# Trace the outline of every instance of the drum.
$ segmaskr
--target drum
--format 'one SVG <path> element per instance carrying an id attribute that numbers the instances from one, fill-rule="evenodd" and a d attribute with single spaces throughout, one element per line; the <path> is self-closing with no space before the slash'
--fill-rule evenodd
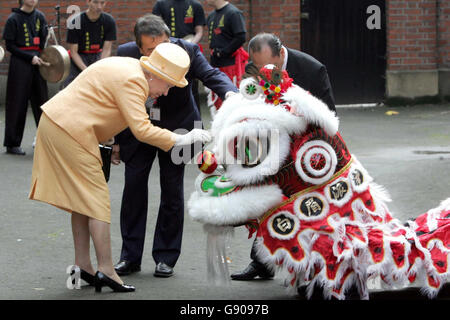
<path id="1" fill-rule="evenodd" d="M 5 51 L 4 51 L 3 47 L 0 46 L 0 62 L 2 62 L 2 59 L 3 61 L 5 55 Z"/>
<path id="2" fill-rule="evenodd" d="M 42 77 L 49 82 L 54 83 L 59 83 L 65 80 L 69 76 L 70 68 L 70 57 L 68 51 L 63 47 L 59 45 L 52 45 L 45 48 L 40 54 L 40 58 L 46 62 L 50 63 L 50 66 L 45 66 L 43 65 L 39 66 L 40 72 Z"/>

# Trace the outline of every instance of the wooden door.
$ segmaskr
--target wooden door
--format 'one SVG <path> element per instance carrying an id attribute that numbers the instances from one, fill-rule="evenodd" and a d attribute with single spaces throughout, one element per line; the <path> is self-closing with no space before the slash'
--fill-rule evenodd
<path id="1" fill-rule="evenodd" d="M 386 27 L 385 0 L 301 0 L 301 50 L 311 55 L 324 64 L 327 68 L 337 104 L 376 103 L 384 101 L 385 91 L 386 49 Z"/>

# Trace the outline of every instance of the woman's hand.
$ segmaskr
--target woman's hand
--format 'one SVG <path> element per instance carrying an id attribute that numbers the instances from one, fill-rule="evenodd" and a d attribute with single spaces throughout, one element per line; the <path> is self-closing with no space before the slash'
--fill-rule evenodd
<path id="1" fill-rule="evenodd" d="M 238 93 L 233 91 L 230 91 L 226 92 L 225 96 L 225 100 L 232 96 L 237 94 Z"/>
<path id="2" fill-rule="evenodd" d="M 176 139 L 175 146 L 188 145 L 192 144 L 199 141 L 205 143 L 209 142 L 212 138 L 209 132 L 205 130 L 199 129 L 194 129 L 189 132 L 188 133 L 183 135 L 176 134 L 175 141 Z"/>

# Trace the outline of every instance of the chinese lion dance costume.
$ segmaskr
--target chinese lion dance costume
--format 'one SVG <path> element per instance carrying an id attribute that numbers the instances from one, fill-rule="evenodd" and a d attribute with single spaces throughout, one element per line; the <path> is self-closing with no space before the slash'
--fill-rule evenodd
<path id="1" fill-rule="evenodd" d="M 398 288 L 417 283 L 421 286 L 421 292 L 433 299 L 450 276 L 450 197 L 437 207 L 403 224 L 392 216 L 386 203 L 390 201 L 389 195 L 381 186 L 377 185 L 355 156 L 350 153 L 338 130 L 339 121 L 335 114 L 321 101 L 293 83 L 285 71 L 280 71 L 271 64 L 259 70 L 254 67 L 240 85 L 240 92 L 227 99 L 213 120 L 211 131 L 214 137 L 213 148 L 209 151 L 204 151 L 199 160 L 201 172 L 196 181 L 196 190 L 188 201 L 189 214 L 194 220 L 203 223 L 207 232 L 217 233 L 231 226 L 246 225 L 250 232 L 249 239 L 256 230 L 256 250 L 259 260 L 275 271 L 281 268 L 288 271 L 290 288 L 295 290 L 304 285 L 309 299 L 315 287 L 322 287 L 324 298 L 344 299 L 351 288 L 356 288 L 361 299 L 369 299 L 368 280 L 378 279 L 389 288 Z"/>

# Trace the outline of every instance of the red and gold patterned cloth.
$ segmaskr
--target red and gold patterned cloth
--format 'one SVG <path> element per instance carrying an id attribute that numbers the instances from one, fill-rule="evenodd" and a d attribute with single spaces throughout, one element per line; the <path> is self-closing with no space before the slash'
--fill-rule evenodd
<path id="1" fill-rule="evenodd" d="M 434 297 L 449 275 L 450 231 L 450 206 L 444 204 L 439 208 L 433 209 L 415 219 L 404 224 L 391 216 L 385 203 L 389 201 L 383 190 L 372 182 L 372 178 L 354 157 L 346 160 L 343 155 L 347 155 L 346 148 L 341 148 L 339 143 L 331 144 L 320 139 L 306 139 L 293 143 L 296 153 L 293 160 L 303 168 L 297 171 L 304 174 L 302 181 L 309 179 L 317 184 L 298 186 L 299 191 L 284 199 L 280 205 L 266 213 L 259 221 L 257 232 L 257 253 L 260 259 L 270 266 L 283 266 L 291 273 L 290 286 L 297 287 L 302 283 L 309 283 L 311 290 L 315 284 L 322 286 L 326 298 L 345 299 L 345 291 L 355 284 L 362 299 L 368 299 L 367 280 L 378 276 L 389 286 L 401 286 L 420 280 L 428 297 Z M 327 176 L 328 172 L 335 172 L 332 176 L 321 184 L 320 179 Z"/>

